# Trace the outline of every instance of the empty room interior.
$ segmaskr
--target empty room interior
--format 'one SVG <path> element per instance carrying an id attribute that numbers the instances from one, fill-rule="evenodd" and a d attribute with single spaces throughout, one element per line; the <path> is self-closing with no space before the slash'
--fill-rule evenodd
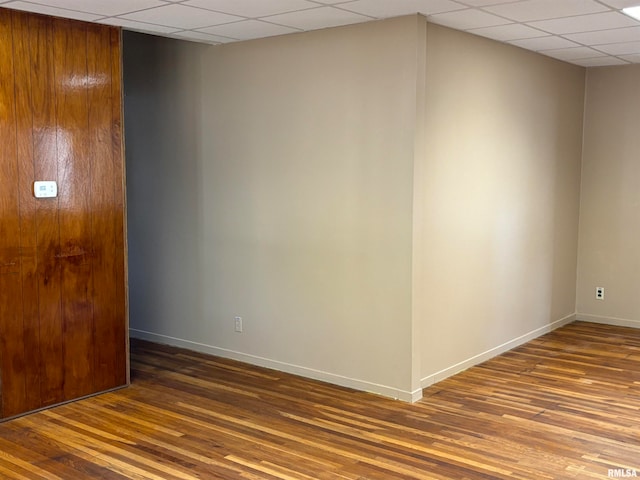
<path id="1" fill-rule="evenodd" d="M 407 1 L 416 11 L 306 28 L 287 26 L 284 16 L 221 21 L 222 26 L 189 38 L 160 23 L 148 31 L 132 24 L 139 12 L 107 18 L 65 0 L 65 11 L 53 2 L 0 1 L 0 478 L 15 479 L 294 479 L 605 478 L 638 476 L 640 462 L 640 22 L 620 10 L 640 3 L 618 0 Z M 550 23 L 570 17 L 573 25 L 590 25 L 583 17 L 605 15 L 616 27 L 558 31 L 563 41 L 628 34 L 632 40 L 538 52 L 522 39 L 494 39 L 483 29 L 538 29 L 539 37 L 554 36 L 559 24 L 512 19 L 509 8 L 535 13 L 551 4 L 594 10 L 558 13 Z M 177 7 L 230 16 L 244 1 L 200 0 L 140 0 L 139 11 Z M 454 5 L 451 11 L 500 16 L 502 24 L 464 29 L 448 22 L 450 12 L 428 14 L 415 5 Z M 393 3 L 380 0 L 317 1 L 277 0 L 364 17 L 359 8 Z M 231 41 L 226 27 L 242 20 L 290 30 Z M 602 57 L 563 58 L 571 48 L 596 49 Z M 257 11 L 270 2 L 248 1 Z M 229 5 L 225 15 L 210 5 Z M 636 51 L 608 48 L 623 43 Z"/>

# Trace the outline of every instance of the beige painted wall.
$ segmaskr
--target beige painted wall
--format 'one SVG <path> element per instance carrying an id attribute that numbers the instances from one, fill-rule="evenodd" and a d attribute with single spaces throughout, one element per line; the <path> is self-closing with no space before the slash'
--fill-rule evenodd
<path id="1" fill-rule="evenodd" d="M 368 383 L 400 391 L 405 398 L 411 390 L 411 273 L 413 140 L 416 98 L 416 17 L 412 17 L 231 45 L 209 51 L 203 62 L 203 77 L 212 87 L 203 89 L 203 181 L 209 184 L 203 195 L 204 284 L 209 292 L 204 298 L 205 338 L 223 348 Z M 244 318 L 244 334 L 234 333 L 232 319 L 236 314 Z"/>
<path id="2" fill-rule="evenodd" d="M 640 97 L 637 92 L 640 81 L 640 65 L 588 69 L 587 76 L 586 113 L 581 202 L 577 310 L 580 319 L 640 327 L 640 227 Z M 595 286 L 605 287 L 605 300 L 595 300 Z"/>
<path id="3" fill-rule="evenodd" d="M 130 34 L 125 35 L 125 103 L 128 173 L 132 336 L 180 345 L 409 400 L 420 394 L 420 387 L 571 319 L 574 312 L 584 70 L 529 52 L 427 23 L 423 16 L 410 17 L 214 47 Z M 244 333 L 234 333 L 234 316 L 243 316 Z"/>
<path id="4" fill-rule="evenodd" d="M 412 374 L 412 326 L 411 322 L 413 162 L 416 113 L 416 57 L 419 17 L 410 17 L 198 50 L 186 44 L 168 49 L 161 43 L 169 58 L 138 55 L 143 77 L 147 62 L 165 69 L 183 68 L 182 74 L 167 70 L 168 80 L 156 80 L 179 94 L 173 110 L 169 100 L 142 112 L 145 98 L 172 96 L 159 88 L 151 94 L 139 87 L 137 105 L 129 98 L 127 141 L 132 158 L 129 179 L 131 236 L 139 235 L 132 248 L 139 287 L 132 287 L 132 335 L 175 343 L 365 389 L 409 400 L 420 392 Z M 148 119 L 162 134 L 149 137 L 135 133 Z M 173 50 L 191 50 L 182 66 L 174 64 Z M 234 333 L 234 316 L 243 317 L 244 333 Z M 152 148 L 146 160 L 135 158 L 137 149 Z M 172 142 L 184 133 L 192 140 Z"/>
<path id="5" fill-rule="evenodd" d="M 571 320 L 575 310 L 575 291 L 584 83 L 584 69 L 509 46 L 430 24 L 427 31 L 426 154 L 415 188 L 423 190 L 424 212 L 416 221 L 415 235 L 421 238 L 420 262 L 413 268 L 422 268 L 421 281 L 414 285 L 414 296 L 424 299 L 414 313 L 424 320 L 422 368 L 423 385 L 427 385 L 532 336 L 536 336 L 563 321 Z"/>

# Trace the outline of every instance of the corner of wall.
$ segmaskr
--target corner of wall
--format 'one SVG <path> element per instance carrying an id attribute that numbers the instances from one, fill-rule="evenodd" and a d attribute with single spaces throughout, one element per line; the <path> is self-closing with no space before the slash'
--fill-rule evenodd
<path id="1" fill-rule="evenodd" d="M 508 351 L 543 335 L 573 322 L 578 319 L 575 314 L 571 314 L 550 324 L 531 331 L 525 334 L 458 363 L 452 366 L 429 375 L 421 379 L 422 388 L 426 388 L 432 385 L 456 374 L 467 369 L 480 364 L 492 358 Z"/>
<path id="2" fill-rule="evenodd" d="M 416 54 L 415 70 L 416 88 L 413 157 L 413 190 L 412 221 L 412 337 L 412 365 L 411 384 L 414 392 L 410 401 L 416 401 L 422 397 L 421 378 L 423 347 L 423 329 L 426 328 L 425 321 L 425 303 L 426 299 L 423 294 L 425 278 L 425 266 L 424 251 L 426 244 L 424 220 L 425 216 L 425 180 L 426 176 L 425 165 L 427 160 L 426 145 L 426 70 L 427 66 L 426 51 L 426 34 L 427 24 L 426 17 L 417 14 L 416 19 L 417 24 L 415 44 Z"/>

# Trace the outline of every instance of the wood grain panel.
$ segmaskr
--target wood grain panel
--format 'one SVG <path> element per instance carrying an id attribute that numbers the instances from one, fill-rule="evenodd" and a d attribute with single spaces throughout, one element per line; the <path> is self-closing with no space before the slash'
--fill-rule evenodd
<path id="1" fill-rule="evenodd" d="M 114 182 L 115 240 L 118 259 L 114 266 L 114 276 L 118 301 L 114 329 L 114 341 L 117 346 L 125 345 L 124 351 L 121 347 L 116 348 L 114 355 L 115 359 L 114 363 L 116 375 L 115 381 L 118 386 L 129 382 L 128 328 L 128 302 L 127 273 L 126 269 L 127 261 L 125 211 L 126 213 L 125 196 L 125 180 L 123 126 L 122 59 L 122 49 L 121 31 L 116 29 L 110 29 L 111 77 L 111 106 L 112 110 L 111 127 L 112 158 L 114 171 Z"/>
<path id="2" fill-rule="evenodd" d="M 115 166 L 113 160 L 113 150 L 111 138 L 112 102 L 110 31 L 104 28 L 89 26 L 87 30 L 87 58 L 89 86 L 88 91 L 88 110 L 89 156 L 91 163 L 91 197 L 93 252 L 93 278 L 92 293 L 94 308 L 94 337 L 100 340 L 95 343 L 94 356 L 94 385 L 97 390 L 103 390 L 115 384 L 122 374 L 118 369 L 117 359 L 113 352 L 122 347 L 116 326 L 118 322 L 118 301 L 116 285 L 113 280 L 120 259 L 117 254 L 116 231 Z"/>
<path id="3" fill-rule="evenodd" d="M 63 361 L 63 339 L 61 301 L 61 287 L 60 236 L 58 218 L 58 198 L 37 201 L 37 247 L 39 308 L 40 324 L 41 406 L 52 405 L 63 401 L 64 368 Z M 35 174 L 38 179 L 59 181 L 58 172 L 57 134 L 55 104 L 55 81 L 53 63 L 53 27 L 51 18 L 30 15 L 31 49 L 31 78 Z"/>
<path id="4" fill-rule="evenodd" d="M 53 30 L 55 59 L 57 147 L 58 153 L 60 249 L 59 255 L 62 271 L 63 357 L 65 375 L 64 388 L 64 399 L 76 398 L 94 392 L 93 383 L 93 309 L 91 290 L 93 282 L 91 258 L 94 253 L 91 232 L 92 213 L 90 200 L 91 182 L 91 164 L 89 145 L 88 123 L 86 26 L 77 22 L 65 21 L 55 21 Z"/>
<path id="5" fill-rule="evenodd" d="M 124 249 L 124 204 L 121 120 L 120 39 L 118 29 L 14 11 L 0 7 L 0 189 L 0 395 L 0 419 L 123 385 L 127 383 L 126 315 Z M 35 180 L 55 180 L 58 185 L 58 198 L 36 199 L 32 191 Z"/>
<path id="6" fill-rule="evenodd" d="M 22 411 L 27 402 L 26 387 L 25 352 L 22 304 L 19 199 L 18 184 L 19 180 L 16 135 L 16 126 L 13 39 L 10 12 L 0 9 L 0 76 L 0 143 L 0 312 L 0 391 L 2 395 L 2 416 L 8 416 Z"/>
<path id="7" fill-rule="evenodd" d="M 32 114 L 30 44 L 29 14 L 17 12 L 12 15 L 14 58 L 21 59 L 14 64 L 16 117 L 18 177 L 20 232 L 19 242 L 21 252 L 22 316 L 25 353 L 24 357 L 25 367 L 24 373 L 26 394 L 25 407 L 28 411 L 41 407 L 40 386 L 40 329 L 37 268 L 36 200 L 33 193 L 33 183 L 36 179 L 35 174 L 33 144 L 33 118 Z"/>
<path id="8" fill-rule="evenodd" d="M 71 478 L 79 480 L 98 478 L 181 479 L 403 479 L 608 479 L 610 469 L 633 469 L 640 473 L 640 330 L 575 322 L 424 390 L 424 400 L 410 404 L 207 355 L 141 341 L 132 341 L 133 382 L 130 388 L 87 399 L 0 425 L 0 452 L 0 474 L 12 479 L 15 471 L 27 478 Z"/>

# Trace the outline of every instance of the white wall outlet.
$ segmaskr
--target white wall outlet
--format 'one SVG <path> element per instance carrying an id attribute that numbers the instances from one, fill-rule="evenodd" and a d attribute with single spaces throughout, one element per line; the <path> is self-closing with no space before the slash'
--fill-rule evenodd
<path id="1" fill-rule="evenodd" d="M 242 318 L 243 317 L 237 316 L 235 317 L 234 318 L 234 324 L 235 332 L 241 333 L 243 331 Z"/>
<path id="2" fill-rule="evenodd" d="M 604 287 L 596 287 L 596 299 L 601 300 L 605 299 L 604 298 L 605 291 Z"/>

